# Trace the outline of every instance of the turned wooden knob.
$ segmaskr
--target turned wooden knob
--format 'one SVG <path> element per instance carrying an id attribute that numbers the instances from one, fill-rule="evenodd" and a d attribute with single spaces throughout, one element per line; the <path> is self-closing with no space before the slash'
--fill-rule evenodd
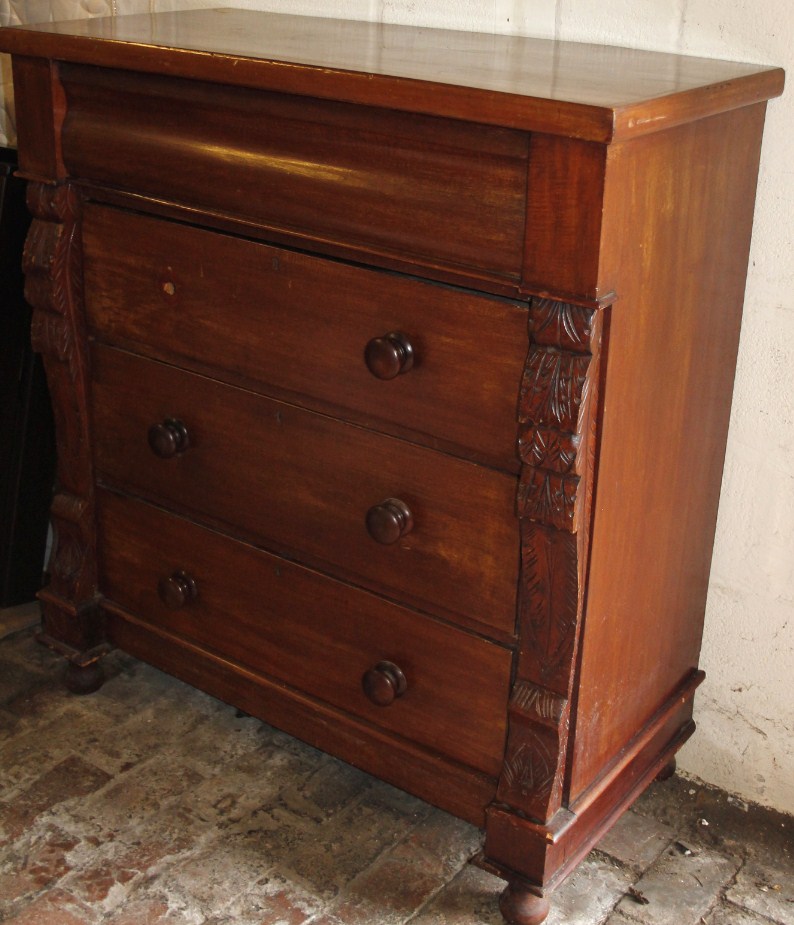
<path id="1" fill-rule="evenodd" d="M 366 516 L 366 527 L 371 537 L 381 544 L 388 545 L 395 543 L 413 528 L 413 515 L 405 502 L 394 498 L 389 498 L 369 509 Z"/>
<path id="2" fill-rule="evenodd" d="M 393 703 L 395 699 L 403 695 L 407 689 L 407 683 L 404 673 L 397 665 L 389 661 L 381 661 L 373 668 L 367 671 L 362 678 L 362 686 L 367 697 L 377 706 L 388 706 Z"/>
<path id="3" fill-rule="evenodd" d="M 154 424 L 148 430 L 148 441 L 151 449 L 158 456 L 165 459 L 173 457 L 184 452 L 189 447 L 189 437 L 185 424 L 177 419 L 169 418 L 160 423 Z"/>
<path id="4" fill-rule="evenodd" d="M 198 592 L 197 585 L 194 579 L 184 571 L 178 570 L 168 577 L 160 579 L 158 586 L 158 594 L 161 600 L 169 609 L 176 610 L 182 608 L 196 599 Z"/>
<path id="5" fill-rule="evenodd" d="M 391 380 L 400 374 L 408 372 L 413 367 L 414 357 L 413 348 L 407 336 L 400 332 L 391 332 L 369 341 L 365 349 L 365 362 L 370 372 L 376 377 L 383 380 Z"/>

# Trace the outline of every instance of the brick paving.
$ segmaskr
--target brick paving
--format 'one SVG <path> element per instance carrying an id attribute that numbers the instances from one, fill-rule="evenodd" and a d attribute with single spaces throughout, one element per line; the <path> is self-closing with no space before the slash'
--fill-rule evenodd
<path id="1" fill-rule="evenodd" d="M 18 925 L 500 925 L 496 901 L 503 883 L 469 863 L 481 844 L 475 828 L 327 756 L 123 654 L 113 653 L 106 661 L 109 679 L 98 693 L 82 698 L 70 696 L 60 684 L 61 661 L 35 642 L 31 630 L 18 630 L 0 641 L 0 921 Z M 552 898 L 551 925 L 794 925 L 794 819 L 733 800 L 719 791 L 677 777 L 653 787 L 615 827 Z"/>

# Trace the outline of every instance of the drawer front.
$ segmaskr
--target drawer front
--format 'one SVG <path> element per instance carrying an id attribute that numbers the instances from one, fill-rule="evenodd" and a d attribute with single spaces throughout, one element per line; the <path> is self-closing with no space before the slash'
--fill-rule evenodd
<path id="1" fill-rule="evenodd" d="M 67 96 L 67 115 L 62 132 L 64 160 L 70 175 L 160 199 L 254 222 L 283 233 L 364 252 L 480 276 L 517 280 L 520 276 L 527 197 L 528 139 L 526 133 L 457 121 L 143 74 L 65 65 L 59 71 Z"/>
<path id="2" fill-rule="evenodd" d="M 135 501 L 99 491 L 99 511 L 102 591 L 106 597 L 148 622 L 408 738 L 492 775 L 498 775 L 503 754 L 511 656 L 508 650 L 281 559 Z M 375 705 L 364 692 L 362 677 L 385 660 L 397 666 L 404 675 L 406 690 L 387 705 Z M 179 583 L 192 589 L 180 597 Z"/>
<path id="3" fill-rule="evenodd" d="M 95 459 L 100 480 L 224 524 L 275 549 L 444 615 L 513 633 L 518 565 L 518 524 L 514 512 L 516 479 L 512 476 L 351 425 L 112 348 L 97 346 L 93 352 L 92 410 L 96 438 Z M 151 451 L 147 436 L 151 426 L 174 420 L 185 424 L 189 447 L 172 458 L 160 458 Z M 406 504 L 410 517 L 402 517 L 390 499 Z M 373 538 L 369 530 L 393 541 L 387 545 Z"/>
<path id="4" fill-rule="evenodd" d="M 216 233 L 90 204 L 85 211 L 83 236 L 88 320 L 93 334 L 108 342 L 140 345 L 146 353 L 178 357 L 192 363 L 221 369 L 267 387 L 305 396 L 391 432 L 409 433 L 424 443 L 440 440 L 487 462 L 513 470 L 517 469 L 515 408 L 527 347 L 527 309 L 517 304 L 381 272 L 360 269 Z M 383 337 L 396 331 L 406 336 L 412 353 L 405 372 L 399 374 L 400 363 L 386 355 L 385 381 L 370 372 L 365 362 L 366 345 L 395 350 Z"/>

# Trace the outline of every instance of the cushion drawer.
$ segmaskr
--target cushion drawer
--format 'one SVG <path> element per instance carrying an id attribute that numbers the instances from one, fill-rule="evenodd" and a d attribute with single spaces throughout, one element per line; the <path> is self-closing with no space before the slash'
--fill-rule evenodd
<path id="1" fill-rule="evenodd" d="M 99 491 L 99 511 L 102 591 L 107 598 L 152 624 L 390 730 L 492 775 L 498 774 L 503 752 L 511 657 L 509 650 L 211 531 L 137 501 Z M 384 659 L 403 670 L 408 688 L 388 706 L 376 706 L 364 695 L 362 676 Z M 158 585 L 176 570 L 186 572 L 195 583 L 196 597 L 175 610 L 164 605 L 158 593 Z"/>
<path id="2" fill-rule="evenodd" d="M 438 440 L 500 466 L 515 470 L 515 403 L 527 348 L 527 310 L 518 304 L 381 272 L 366 270 L 204 230 L 94 205 L 86 208 L 84 230 L 86 301 L 90 329 L 102 340 L 140 345 L 145 352 L 221 369 L 272 389 L 309 396 L 312 400 L 387 430 L 415 434 L 423 442 Z M 367 342 L 393 331 L 405 332 L 415 353 L 410 371 L 387 380 L 376 378 L 364 363 Z"/>
<path id="3" fill-rule="evenodd" d="M 520 276 L 526 211 L 529 138 L 526 132 L 333 102 L 128 72 L 65 65 L 59 70 L 67 96 L 67 116 L 63 129 L 63 158 L 70 175 L 139 194 L 252 222 L 297 240 L 309 238 L 321 249 L 357 251 L 376 261 L 422 264 L 452 273 L 514 281 Z"/>
<path id="4" fill-rule="evenodd" d="M 383 591 L 455 619 L 483 624 L 511 635 L 514 630 L 518 556 L 518 524 L 514 512 L 516 481 L 515 477 L 333 419 L 106 346 L 96 346 L 93 352 L 92 412 L 96 438 L 95 459 L 100 480 L 230 526 L 240 534 Z M 405 503 L 413 515 L 413 528 L 392 545 L 382 545 L 367 533 L 367 511 L 394 497 Z M 174 418 L 186 425 L 190 444 L 186 452 L 169 459 L 157 458 L 146 441 L 150 425 Z"/>

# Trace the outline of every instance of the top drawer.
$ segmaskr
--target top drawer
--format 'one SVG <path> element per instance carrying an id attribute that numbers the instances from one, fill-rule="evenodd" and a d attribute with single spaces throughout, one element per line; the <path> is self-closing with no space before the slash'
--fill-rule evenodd
<path id="1" fill-rule="evenodd" d="M 86 206 L 83 233 L 86 308 L 91 332 L 106 342 L 130 346 L 164 360 L 186 363 L 228 378 L 260 383 L 271 394 L 304 404 L 431 445 L 515 472 L 516 405 L 528 344 L 526 307 L 510 301 L 287 251 L 240 238 L 97 205 Z M 409 370 L 384 381 L 372 374 L 364 361 L 367 344 L 395 331 L 405 335 L 413 351 Z"/>
<path id="2" fill-rule="evenodd" d="M 309 238 L 334 250 L 353 249 L 379 261 L 419 264 L 453 273 L 515 282 L 520 276 L 527 197 L 528 135 L 523 132 L 458 121 L 172 78 L 64 64 L 60 72 L 68 100 L 62 138 L 64 163 L 71 176 L 247 221 L 294 237 Z"/>

